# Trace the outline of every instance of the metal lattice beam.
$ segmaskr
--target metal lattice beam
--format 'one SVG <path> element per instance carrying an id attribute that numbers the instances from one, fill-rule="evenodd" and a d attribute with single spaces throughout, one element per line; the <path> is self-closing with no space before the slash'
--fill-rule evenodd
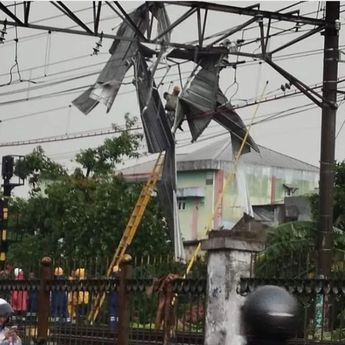
<path id="1" fill-rule="evenodd" d="M 29 15 L 30 11 L 31 1 L 24 1 L 23 5 L 24 7 L 24 23 L 27 24 L 28 24 L 29 19 Z"/>
<path id="2" fill-rule="evenodd" d="M 218 4 L 207 2 L 185 1 L 179 1 L 177 2 L 165 2 L 167 3 L 181 6 L 185 6 L 205 9 L 227 13 L 229 13 L 267 18 L 290 22 L 302 23 L 312 25 L 322 26 L 326 23 L 324 20 L 315 18 L 307 17 L 285 13 L 258 10 L 251 7 L 244 8 L 240 7 Z"/>
<path id="3" fill-rule="evenodd" d="M 307 32 L 293 40 L 292 40 L 270 52 L 272 54 L 273 54 L 286 48 L 294 44 L 319 32 L 324 29 L 322 28 L 324 27 L 317 27 Z"/>
<path id="4" fill-rule="evenodd" d="M 220 42 L 224 39 L 232 35 L 248 26 L 253 23 L 257 21 L 257 19 L 256 18 L 252 18 L 247 21 L 233 28 L 232 28 L 216 40 L 207 46 L 212 46 Z"/>
<path id="5" fill-rule="evenodd" d="M 130 17 L 122 7 L 117 1 L 114 1 L 114 3 L 118 8 L 120 10 L 121 14 L 109 3 L 111 2 L 106 2 L 107 5 L 124 21 L 135 31 L 140 39 L 144 41 L 147 41 L 146 37 L 143 34 L 139 29 L 135 23 L 134 23 Z"/>
<path id="6" fill-rule="evenodd" d="M 58 1 L 56 2 L 51 2 L 51 3 L 67 16 L 71 19 L 82 28 L 87 32 L 94 34 L 83 21 L 78 18 L 62 1 Z"/>
<path id="7" fill-rule="evenodd" d="M 153 40 L 156 41 L 167 33 L 171 31 L 174 28 L 180 24 L 189 17 L 197 11 L 197 9 L 195 8 L 191 8 L 173 23 L 171 24 L 169 28 L 164 31 Z"/>
<path id="8" fill-rule="evenodd" d="M 321 108 L 325 106 L 333 107 L 335 105 L 325 99 L 319 94 L 314 90 L 302 82 L 285 70 L 272 61 L 269 57 L 264 57 L 264 61 L 279 73 L 287 79 L 287 80 L 304 94 L 317 105 Z"/>
<path id="9" fill-rule="evenodd" d="M 93 2 L 93 9 L 94 27 L 94 33 L 97 34 L 98 34 L 98 30 L 99 26 L 100 18 L 102 3 L 102 1 L 98 1 L 96 5 L 96 2 Z"/>
<path id="10" fill-rule="evenodd" d="M 4 13 L 15 21 L 15 24 L 22 25 L 24 25 L 24 23 L 14 14 L 1 2 L 0 3 L 0 10 L 4 12 Z"/>

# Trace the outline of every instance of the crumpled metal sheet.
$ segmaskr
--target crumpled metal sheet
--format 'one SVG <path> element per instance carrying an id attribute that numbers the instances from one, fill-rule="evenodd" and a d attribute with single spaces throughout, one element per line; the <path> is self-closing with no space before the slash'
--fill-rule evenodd
<path id="1" fill-rule="evenodd" d="M 188 88 L 183 91 L 179 98 L 176 117 L 177 119 L 177 124 L 180 125 L 185 116 L 186 117 L 191 133 L 193 141 L 196 141 L 212 119 L 214 109 L 216 108 L 216 93 L 218 89 L 218 77 L 213 73 L 205 69 L 198 72 Z"/>
<path id="2" fill-rule="evenodd" d="M 175 261 L 185 261 L 185 257 L 178 214 L 177 198 L 176 193 L 176 166 L 175 147 L 173 146 L 166 150 L 162 176 L 157 185 L 157 193 L 160 206 L 162 210 L 163 214 L 166 219 L 170 237 L 174 239 Z"/>
<path id="3" fill-rule="evenodd" d="M 219 61 L 223 56 L 220 54 L 215 54 L 205 58 L 201 59 L 199 63 L 203 68 L 198 72 L 190 83 L 189 86 L 183 89 L 178 101 L 177 105 L 174 128 L 175 130 L 181 125 L 182 121 L 186 118 L 190 129 L 193 141 L 196 141 L 211 121 L 217 104 L 216 102 L 219 82 Z"/>
<path id="4" fill-rule="evenodd" d="M 235 112 L 225 96 L 219 88 L 219 73 L 222 65 L 221 62 L 225 54 L 216 54 L 202 58 L 199 63 L 202 68 L 195 76 L 189 85 L 184 89 L 179 97 L 176 112 L 174 130 L 186 119 L 190 129 L 193 141 L 196 141 L 208 125 L 212 119 L 216 121 L 230 132 L 232 141 L 233 153 L 238 152 L 246 132 L 246 127 L 239 115 Z M 259 150 L 253 139 L 248 135 L 242 153 L 249 152 L 251 148 L 259 152 Z"/>
<path id="5" fill-rule="evenodd" d="M 78 109 L 86 115 L 100 102 L 104 103 L 107 108 L 107 112 L 109 112 L 121 85 L 126 73 L 132 64 L 132 60 L 137 50 L 138 46 L 137 42 L 121 40 L 115 39 L 109 51 L 112 55 L 99 75 L 95 84 L 78 97 L 72 102 Z M 147 29 L 149 25 L 149 13 L 146 4 L 144 4 L 129 14 L 129 16 L 143 34 Z M 134 30 L 124 22 L 120 26 L 116 34 L 117 35 L 123 37 L 127 37 L 130 39 L 134 39 L 136 35 Z"/>
<path id="6" fill-rule="evenodd" d="M 104 103 L 108 112 L 109 112 L 118 92 L 125 75 L 133 63 L 133 59 L 138 47 L 138 42 L 132 41 L 136 36 L 136 32 L 123 21 L 115 35 L 122 37 L 128 37 L 129 41 L 115 39 L 109 51 L 112 55 L 99 75 L 95 84 L 78 97 L 72 102 L 78 109 L 86 115 L 100 102 Z M 158 34 L 165 32 L 170 25 L 170 21 L 166 10 L 164 4 L 157 2 L 150 2 L 147 4 L 143 4 L 131 13 L 129 15 L 140 31 L 145 34 L 149 26 L 149 10 L 156 18 L 158 23 L 157 28 Z M 166 42 L 170 41 L 171 32 L 169 31 L 161 37 Z"/>
<path id="7" fill-rule="evenodd" d="M 173 146 L 174 146 L 174 140 L 164 109 L 161 99 L 145 60 L 142 54 L 138 52 L 135 62 L 135 70 L 137 87 L 136 87 L 144 132 L 147 144 L 148 150 L 151 153 L 161 152 Z"/>
<path id="8" fill-rule="evenodd" d="M 231 136 L 232 146 L 234 155 L 239 150 L 246 133 L 246 127 L 239 115 L 234 111 L 231 105 L 220 89 L 219 88 L 217 98 L 217 111 L 213 114 L 213 119 L 229 131 Z M 246 153 L 250 152 L 251 148 L 258 152 L 260 151 L 258 147 L 255 142 L 249 134 L 246 139 L 246 142 L 243 148 L 242 153 Z"/>
<path id="9" fill-rule="evenodd" d="M 153 15 L 157 20 L 158 24 L 157 26 L 157 30 L 158 36 L 162 34 L 164 32 L 169 28 L 171 24 L 164 4 L 161 2 L 150 2 L 151 5 L 152 3 L 151 11 Z M 170 42 L 171 35 L 171 31 L 169 31 L 163 35 L 161 39 L 162 39 L 166 42 Z"/>

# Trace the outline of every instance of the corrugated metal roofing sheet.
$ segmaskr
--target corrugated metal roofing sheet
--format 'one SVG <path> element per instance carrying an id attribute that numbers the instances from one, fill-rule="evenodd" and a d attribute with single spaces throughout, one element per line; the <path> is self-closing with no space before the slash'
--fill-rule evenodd
<path id="1" fill-rule="evenodd" d="M 232 158 L 231 141 L 230 136 L 213 142 L 208 145 L 189 153 L 179 154 L 177 153 L 176 159 L 178 171 L 183 170 L 214 169 L 216 170 L 221 168 L 222 163 L 231 162 Z M 318 173 L 319 171 L 318 167 L 312 165 L 289 156 L 259 145 L 260 153 L 253 151 L 250 152 L 241 156 L 241 160 L 246 164 L 251 165 L 256 165 L 306 171 Z M 149 156 L 146 161 L 128 168 L 122 169 L 121 172 L 125 175 L 133 177 L 138 176 L 142 177 L 152 169 L 154 160 L 153 161 Z"/>
<path id="2" fill-rule="evenodd" d="M 119 90 L 126 73 L 132 64 L 132 60 L 139 45 L 135 42 L 115 39 L 109 51 L 112 55 L 99 75 L 95 84 L 71 102 L 86 115 L 100 102 L 104 103 L 107 108 L 107 112 L 109 112 Z M 137 26 L 139 30 L 143 33 L 147 30 L 149 23 L 149 15 L 146 5 L 144 4 L 128 15 Z M 133 38 L 137 35 L 130 26 L 124 21 L 120 26 L 116 35 Z"/>
<path id="3" fill-rule="evenodd" d="M 308 171 L 316 172 L 320 171 L 317 167 L 294 158 L 262 146 L 258 145 L 260 153 L 252 151 L 241 156 L 241 161 L 247 164 L 266 166 Z M 228 137 L 209 144 L 200 149 L 193 152 L 177 158 L 178 163 L 177 168 L 181 168 L 181 163 L 191 161 L 201 161 L 199 160 L 217 162 L 221 161 L 226 162 L 231 162 L 233 159 L 231 145 L 231 139 Z"/>

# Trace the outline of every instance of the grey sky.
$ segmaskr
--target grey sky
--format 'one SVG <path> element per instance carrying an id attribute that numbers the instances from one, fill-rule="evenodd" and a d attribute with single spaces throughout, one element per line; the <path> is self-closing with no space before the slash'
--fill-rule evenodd
<path id="1" fill-rule="evenodd" d="M 22 79 L 32 79 L 37 84 L 25 82 L 19 83 L 16 68 L 12 70 L 12 85 L 6 85 L 10 80 L 9 71 L 14 64 L 15 54 L 15 28 L 8 28 L 5 43 L 0 46 L 0 118 L 0 143 L 31 139 L 110 127 L 112 123 L 122 124 L 125 112 L 138 116 L 138 104 L 130 70 L 125 80 L 129 84 L 122 86 L 109 115 L 105 113 L 105 108 L 101 103 L 86 117 L 74 107 L 68 107 L 73 99 L 84 90 L 53 97 L 43 97 L 26 101 L 17 100 L 67 90 L 96 82 L 97 74 L 109 57 L 108 49 L 113 40 L 104 39 L 100 54 L 91 56 L 97 38 L 59 33 L 51 33 L 35 30 L 18 28 L 17 56 Z M 321 110 L 312 104 L 302 112 L 272 121 L 263 122 L 252 127 L 251 134 L 257 143 L 313 164 L 318 165 L 320 150 L 320 128 Z M 249 62 L 237 68 L 236 79 L 237 85 L 234 81 L 234 69 L 229 68 L 221 72 L 221 87 L 228 97 L 232 96 L 232 105 L 241 105 L 245 101 L 256 97 L 260 100 L 266 81 L 269 82 L 263 97 L 282 94 L 279 86 L 287 81 L 267 65 L 240 58 Z M 318 34 L 278 53 L 275 61 L 281 66 L 309 85 L 322 82 L 323 35 Z M 103 142 L 105 136 L 91 138 L 50 143 L 41 145 L 49 156 L 60 163 L 70 166 L 70 160 L 80 149 L 97 146 Z M 293 108 L 299 112 L 299 107 L 311 103 L 309 99 L 302 95 L 260 105 L 257 111 L 256 120 L 260 120 L 271 114 Z M 205 37 L 244 22 L 250 18 L 233 14 L 209 13 Z M 172 41 L 183 43 L 197 39 L 196 15 L 172 32 Z M 34 2 L 32 6 L 31 21 L 37 20 L 61 14 L 49 2 Z M 116 30 L 111 30 L 120 24 L 120 19 L 104 4 L 101 28 L 106 32 L 115 34 Z M 160 90 L 161 94 L 180 82 L 177 67 L 171 67 Z M 324 7 L 324 3 L 308 2 L 296 6 L 291 9 L 300 9 L 301 16 L 313 12 L 310 16 L 315 17 L 317 10 Z M 0 147 L 0 155 L 13 154 L 25 154 L 32 151 L 35 145 Z M 252 24 L 249 29 L 234 35 L 231 39 L 247 39 L 260 37 L 258 24 Z M 50 20 L 37 22 L 40 24 L 65 27 L 74 26 L 73 21 L 61 16 Z M 345 127 L 336 140 L 336 160 L 344 160 Z M 177 133 L 177 146 L 184 145 L 183 149 L 190 150 L 193 144 L 187 145 L 191 136 L 186 131 Z M 294 3 L 261 1 L 261 9 L 276 10 Z M 168 5 L 168 13 L 172 22 L 188 9 L 180 6 Z M 247 124 L 257 108 L 253 106 L 237 110 Z M 297 36 L 289 32 L 270 42 L 272 48 L 281 43 L 289 41 Z M 66 3 L 75 11 L 92 6 L 92 2 L 77 1 Z M 274 22 L 272 30 L 294 28 L 294 23 Z M 192 62 L 181 66 L 184 83 L 193 67 Z M 345 119 L 344 107 L 340 104 L 337 120 L 338 130 Z M 212 124 L 205 134 L 218 136 L 222 128 Z M 91 20 L 92 9 L 76 13 L 85 21 Z M 141 2 L 121 2 L 126 10 L 131 10 L 138 6 Z M 159 81 L 167 69 L 166 65 L 161 64 L 155 80 Z M 338 77 L 345 77 L 344 63 L 340 63 Z M 344 30 L 340 31 L 340 46 L 345 49 Z M 248 6 L 254 2 L 230 2 L 236 6 Z M 250 46 L 249 52 L 257 48 L 260 44 Z M 78 79 L 62 83 L 58 81 L 74 78 Z M 236 56 L 230 56 L 228 61 L 236 61 Z M 88 77 L 80 78 L 83 74 L 93 74 Z M 340 21 L 344 23 L 343 12 Z M 0 19 L 6 18 L 1 12 Z M 21 7 L 17 6 L 17 11 L 21 11 Z M 22 115 L 28 116 L 13 119 Z M 20 88 L 25 90 L 19 93 Z"/>

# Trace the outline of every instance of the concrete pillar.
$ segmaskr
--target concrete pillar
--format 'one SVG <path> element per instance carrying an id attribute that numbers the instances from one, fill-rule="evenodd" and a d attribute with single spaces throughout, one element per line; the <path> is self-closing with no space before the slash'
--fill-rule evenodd
<path id="1" fill-rule="evenodd" d="M 240 234 L 233 235 L 232 231 L 227 230 L 221 231 L 211 231 L 208 239 L 203 241 L 202 245 L 202 249 L 208 251 L 207 305 L 206 315 L 205 338 L 205 345 L 241 345 L 243 342 L 240 332 L 240 310 L 245 298 L 237 294 L 236 290 L 241 277 L 249 277 L 252 263 L 252 253 L 263 250 L 263 243 L 251 239 L 245 238 L 241 238 Z"/>

